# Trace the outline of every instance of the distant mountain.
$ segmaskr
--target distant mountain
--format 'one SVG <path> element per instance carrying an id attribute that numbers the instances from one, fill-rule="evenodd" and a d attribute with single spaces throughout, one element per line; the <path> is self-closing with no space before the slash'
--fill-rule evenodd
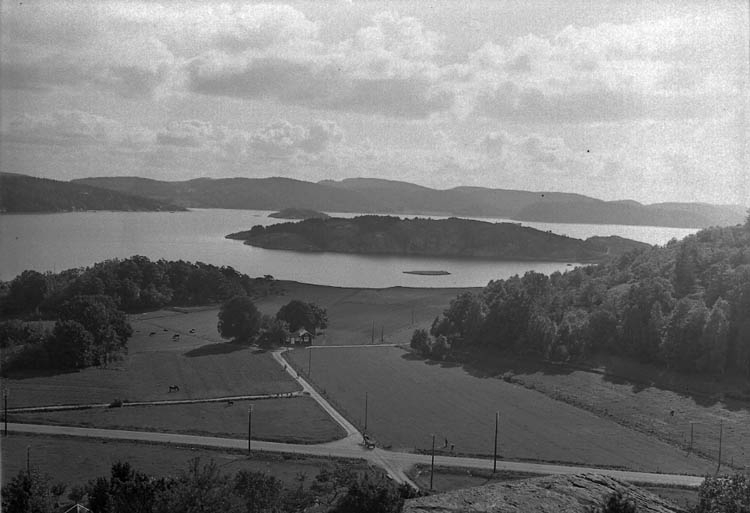
<path id="1" fill-rule="evenodd" d="M 316 183 L 284 178 L 261 178 L 198 179 L 180 182 L 165 182 L 133 177 L 89 178 L 73 182 L 100 187 L 174 203 L 187 207 L 279 210 L 290 206 L 328 212 L 347 212 L 497 217 L 525 221 L 602 224 L 626 224 L 695 228 L 741 224 L 746 216 L 742 206 L 711 205 L 698 203 L 664 203 L 645 205 L 632 200 L 604 201 L 573 193 L 543 192 L 465 187 L 442 190 L 433 189 L 405 182 L 367 178 L 346 179 L 339 181 L 326 180 Z"/>
<path id="2" fill-rule="evenodd" d="M 83 184 L 59 181 L 9 173 L 0 173 L 0 212 L 53 212 L 87 210 L 133 211 L 186 210 L 169 202 L 127 194 Z"/>
<path id="3" fill-rule="evenodd" d="M 295 223 L 285 223 L 268 226 L 255 226 L 251 230 L 227 235 L 230 239 L 244 240 L 246 244 L 271 249 L 317 252 L 327 251 L 345 253 L 447 257 L 485 258 L 501 260 L 524 260 L 586 262 L 599 261 L 632 249 L 646 248 L 647 244 L 618 237 L 599 237 L 589 242 L 521 226 L 514 223 L 495 223 L 455 218 L 438 220 L 428 219 L 401 219 L 397 217 L 369 215 L 352 218 L 310 219 Z"/>

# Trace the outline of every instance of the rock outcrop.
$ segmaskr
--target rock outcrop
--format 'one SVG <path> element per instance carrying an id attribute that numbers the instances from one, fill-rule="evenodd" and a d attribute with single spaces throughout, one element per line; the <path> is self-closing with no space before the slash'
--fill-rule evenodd
<path id="1" fill-rule="evenodd" d="M 594 474 L 580 474 L 578 475 L 559 475 L 493 484 L 408 500 L 404 506 L 403 513 L 529 513 L 533 512 L 556 513 L 599 513 L 611 496 L 620 495 L 623 501 L 631 501 L 638 513 L 685 513 L 682 509 L 647 491 L 612 478 Z"/>

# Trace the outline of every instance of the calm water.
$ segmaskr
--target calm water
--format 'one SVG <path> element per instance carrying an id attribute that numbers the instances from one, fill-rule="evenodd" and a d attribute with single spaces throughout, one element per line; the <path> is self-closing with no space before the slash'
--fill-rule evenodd
<path id="1" fill-rule="evenodd" d="M 505 278 L 531 270 L 547 273 L 568 268 L 567 263 L 531 262 L 498 262 L 433 258 L 365 256 L 328 253 L 299 253 L 256 248 L 223 238 L 226 234 L 248 229 L 257 224 L 268 225 L 284 221 L 268 217 L 268 211 L 199 209 L 188 212 L 82 212 L 55 214 L 0 215 L 0 279 L 9 280 L 24 270 L 53 271 L 86 266 L 105 259 L 143 255 L 153 259 L 200 261 L 217 265 L 228 265 L 251 276 L 270 274 L 277 278 L 318 284 L 353 287 L 381 287 L 396 286 L 433 287 L 484 286 L 492 279 Z M 663 244 L 673 237 L 680 238 L 697 230 L 652 227 L 523 223 L 536 228 L 580 238 L 596 235 L 619 235 L 655 244 Z M 445 270 L 452 274 L 444 276 L 422 276 L 402 273 L 410 270 Z M 499 219 L 483 219 L 490 221 L 503 221 Z M 341 214 L 349 218 L 355 214 Z"/>

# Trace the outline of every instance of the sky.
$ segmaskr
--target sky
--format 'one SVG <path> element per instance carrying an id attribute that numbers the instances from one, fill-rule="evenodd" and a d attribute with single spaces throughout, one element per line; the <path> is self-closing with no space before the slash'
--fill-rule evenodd
<path id="1" fill-rule="evenodd" d="M 440 189 L 463 186 L 581 193 L 603 199 L 633 199 L 641 202 L 684 201 L 750 205 L 748 138 L 750 15 L 747 1 L 691 1 L 597 0 L 397 1 L 335 0 L 298 2 L 2 1 L 0 9 L 0 170 L 63 180 L 94 176 L 138 176 L 162 180 L 281 176 L 310 181 L 364 177 L 402 180 Z"/>

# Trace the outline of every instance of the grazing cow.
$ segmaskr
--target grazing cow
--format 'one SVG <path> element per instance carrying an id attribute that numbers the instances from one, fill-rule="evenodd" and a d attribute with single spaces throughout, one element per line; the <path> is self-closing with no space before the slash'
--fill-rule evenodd
<path id="1" fill-rule="evenodd" d="M 174 392 L 178 392 L 180 389 L 178 385 L 170 385 L 169 388 L 168 392 L 170 393 Z"/>
<path id="2" fill-rule="evenodd" d="M 155 332 L 151 332 L 150 331 L 149 336 L 153 336 L 157 333 Z"/>
<path id="3" fill-rule="evenodd" d="M 234 401 L 232 400 L 227 400 L 227 405 L 230 406 L 234 404 Z"/>
<path id="4" fill-rule="evenodd" d="M 194 329 L 190 329 L 189 331 L 190 333 L 194 333 L 197 331 Z"/>

